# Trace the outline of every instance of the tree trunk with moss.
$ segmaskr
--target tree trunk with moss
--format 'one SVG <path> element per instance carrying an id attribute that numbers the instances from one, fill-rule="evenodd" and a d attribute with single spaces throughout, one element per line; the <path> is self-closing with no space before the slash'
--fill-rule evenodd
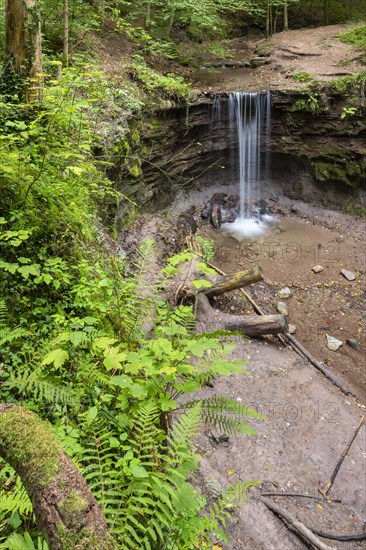
<path id="1" fill-rule="evenodd" d="M 52 550 L 69 550 L 73 548 L 80 550 L 117 550 L 118 546 L 109 533 L 104 516 L 86 482 L 70 459 L 66 456 L 59 442 L 49 426 L 28 410 L 14 405 L 0 404 L 0 457 L 10 464 L 20 476 L 33 506 L 37 524 Z"/>
<path id="2" fill-rule="evenodd" d="M 42 101 L 43 97 L 42 64 L 41 29 L 39 0 L 7 0 L 6 5 L 5 66 L 5 83 L 10 80 L 16 80 L 19 87 L 18 92 L 21 91 L 20 96 L 28 101 Z"/>

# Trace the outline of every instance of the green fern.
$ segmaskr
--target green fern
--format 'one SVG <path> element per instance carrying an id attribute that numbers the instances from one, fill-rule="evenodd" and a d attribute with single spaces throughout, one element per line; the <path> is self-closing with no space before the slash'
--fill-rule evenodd
<path id="1" fill-rule="evenodd" d="M 6 388 L 16 390 L 18 394 L 25 396 L 31 396 L 38 401 L 44 401 L 50 403 L 58 403 L 76 408 L 79 406 L 79 402 L 74 392 L 67 388 L 55 385 L 52 381 L 44 377 L 42 378 L 43 374 L 41 370 L 34 370 L 26 369 L 21 373 L 11 374 L 9 378 L 4 385 Z"/>
<path id="2" fill-rule="evenodd" d="M 29 335 L 29 331 L 26 330 L 21 327 L 17 327 L 12 329 L 6 325 L 8 321 L 7 308 L 5 302 L 2 298 L 0 301 L 0 347 L 7 343 L 10 343 L 14 341 L 25 337 Z"/>
<path id="3" fill-rule="evenodd" d="M 21 516 L 30 516 L 32 513 L 32 505 L 19 477 L 14 472 L 15 480 L 11 486 L 11 491 L 7 490 L 0 490 L 0 518 L 4 516 L 4 514 L 13 513 L 11 514 L 17 513 Z"/>
<path id="4" fill-rule="evenodd" d="M 243 418 L 251 418 L 263 420 L 266 418 L 253 409 L 245 407 L 238 402 L 232 399 L 221 397 L 213 397 L 211 398 L 199 400 L 202 409 L 202 419 L 206 424 L 219 429 L 229 434 L 238 434 L 255 435 L 256 431 L 250 426 L 242 421 Z M 196 407 L 197 399 L 184 404 L 184 408 Z"/>

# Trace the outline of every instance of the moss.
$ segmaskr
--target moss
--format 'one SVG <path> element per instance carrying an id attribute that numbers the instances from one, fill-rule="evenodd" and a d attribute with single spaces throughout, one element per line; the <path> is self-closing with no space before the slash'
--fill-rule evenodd
<path id="1" fill-rule="evenodd" d="M 59 458 L 62 452 L 61 446 L 53 433 L 37 416 L 25 409 L 14 406 L 0 413 L 0 451 L 6 460 L 17 471 L 25 470 L 30 484 L 45 486 L 51 482 L 60 469 L 60 462 Z"/>
<path id="2" fill-rule="evenodd" d="M 355 162 L 350 161 L 346 163 L 341 164 L 324 160 L 313 161 L 314 174 L 317 180 L 322 182 L 331 181 L 336 181 L 344 183 L 353 187 L 357 186 L 358 180 L 362 178 L 361 167 Z"/>
<path id="3" fill-rule="evenodd" d="M 59 506 L 62 517 L 64 522 L 68 527 L 72 527 L 80 524 L 82 517 L 89 506 L 87 501 L 76 492 L 72 490 L 69 495 Z"/>
<path id="4" fill-rule="evenodd" d="M 135 146 L 139 144 L 140 142 L 140 135 L 138 129 L 135 127 L 134 126 L 131 130 L 130 135 L 130 142 L 131 146 Z"/>
<path id="5" fill-rule="evenodd" d="M 137 178 L 142 174 L 141 167 L 138 165 L 140 164 L 134 164 L 129 167 L 129 172 L 132 177 Z"/>
<path id="6" fill-rule="evenodd" d="M 353 199 L 349 199 L 348 203 L 347 201 L 346 212 L 347 212 L 353 215 L 355 215 L 366 218 L 366 208 L 364 208 L 360 206 L 355 204 Z"/>
<path id="7" fill-rule="evenodd" d="M 117 550 L 118 548 L 117 544 L 109 534 L 101 535 L 103 534 L 97 534 L 90 529 L 82 529 L 80 532 L 68 530 L 61 524 L 57 526 L 57 534 L 60 541 L 62 550 L 72 550 L 77 548 L 79 550 Z"/>

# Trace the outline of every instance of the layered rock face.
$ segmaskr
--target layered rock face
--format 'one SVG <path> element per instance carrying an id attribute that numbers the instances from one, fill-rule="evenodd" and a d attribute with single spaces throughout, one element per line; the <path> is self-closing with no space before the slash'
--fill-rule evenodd
<path id="1" fill-rule="evenodd" d="M 344 96 L 324 93 L 313 95 L 303 92 L 272 92 L 271 132 L 269 141 L 263 140 L 262 149 L 263 161 L 270 154 L 270 171 L 266 178 L 263 193 L 275 192 L 282 193 L 288 197 L 345 209 L 358 214 L 366 213 L 366 130 L 365 101 L 361 93 L 355 100 L 352 93 L 352 107 L 349 111 L 350 99 Z M 219 98 L 206 95 L 199 96 L 190 108 L 173 106 L 147 114 L 143 120 L 135 121 L 132 130 L 114 156 L 114 165 L 109 174 L 117 183 L 119 190 L 142 208 L 152 210 L 164 207 L 175 197 L 178 189 L 183 188 L 211 186 L 235 184 L 238 179 L 238 157 L 236 133 L 229 115 L 227 94 Z M 127 206 L 121 208 L 120 215 L 124 217 Z"/>

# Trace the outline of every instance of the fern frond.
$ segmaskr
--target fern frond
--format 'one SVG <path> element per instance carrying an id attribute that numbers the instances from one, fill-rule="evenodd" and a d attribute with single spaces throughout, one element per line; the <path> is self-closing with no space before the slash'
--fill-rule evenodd
<path id="1" fill-rule="evenodd" d="M 201 407 L 202 420 L 208 425 L 215 427 L 229 434 L 240 434 L 255 435 L 256 431 L 251 427 L 242 421 L 243 419 L 252 418 L 264 420 L 266 418 L 253 409 L 247 408 L 236 401 L 232 399 L 221 397 L 214 397 L 212 398 L 199 400 Z M 189 408 L 196 405 L 196 400 L 184 404 L 184 408 Z"/>
<path id="2" fill-rule="evenodd" d="M 2 298 L 0 301 L 0 347 L 7 343 L 9 343 L 15 340 L 20 339 L 30 334 L 29 332 L 21 327 L 16 327 L 12 329 L 7 326 L 8 317 L 7 314 L 7 308 L 5 302 Z"/>
<path id="3" fill-rule="evenodd" d="M 17 512 L 21 516 L 30 516 L 33 510 L 31 502 L 25 489 L 21 482 L 20 478 L 17 475 L 15 482 L 11 487 L 11 491 L 1 490 L 0 493 L 0 518 L 4 514 Z"/>
<path id="4" fill-rule="evenodd" d="M 42 374 L 40 370 L 31 371 L 27 369 L 22 373 L 12 374 L 5 384 L 9 389 L 15 389 L 22 395 L 32 395 L 35 400 L 44 401 L 51 403 L 60 403 L 69 406 L 78 407 L 79 402 L 74 393 L 68 388 L 57 386 L 50 380 L 46 378 L 42 378 Z"/>

